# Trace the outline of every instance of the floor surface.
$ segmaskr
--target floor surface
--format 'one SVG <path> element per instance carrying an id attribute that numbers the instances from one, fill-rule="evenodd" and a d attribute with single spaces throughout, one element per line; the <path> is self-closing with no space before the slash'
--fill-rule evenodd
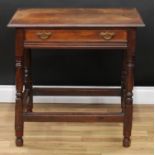
<path id="1" fill-rule="evenodd" d="M 25 122 L 24 141 L 24 147 L 15 147 L 14 124 L 14 103 L 1 103 L 0 106 L 0 155 L 153 155 L 153 105 L 135 105 L 134 108 L 133 126 L 132 135 L 132 142 L 131 147 L 127 148 L 122 147 L 122 123 L 51 123 L 53 122 L 45 123 Z M 86 105 L 78 104 L 74 105 L 68 104 L 35 104 L 34 111 L 98 111 L 120 111 L 120 105 Z"/>

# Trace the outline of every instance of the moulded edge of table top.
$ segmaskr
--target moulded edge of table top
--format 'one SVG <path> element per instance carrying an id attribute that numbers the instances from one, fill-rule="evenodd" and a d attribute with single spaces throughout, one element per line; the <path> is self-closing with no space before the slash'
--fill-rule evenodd
<path id="1" fill-rule="evenodd" d="M 18 9 L 12 18 L 7 26 L 9 27 L 18 28 L 31 28 L 29 27 L 36 28 L 42 28 L 40 27 L 47 28 L 76 28 L 85 27 L 90 28 L 94 27 L 98 28 L 103 27 L 144 27 L 145 25 L 139 13 L 136 8 L 95 8 L 54 8 L 27 8 L 23 9 Z M 77 11 L 83 11 L 84 15 L 88 15 L 92 13 L 91 10 L 95 15 L 95 12 L 101 11 L 101 14 L 99 12 L 98 15 L 102 15 L 103 12 L 104 14 L 104 11 L 111 11 L 110 13 L 117 17 L 117 15 L 115 15 L 115 11 L 132 11 L 133 15 L 134 15 L 133 22 L 129 23 L 125 22 L 119 23 L 119 21 L 115 23 L 111 23 L 107 21 L 96 20 L 99 22 L 97 23 L 91 23 L 91 19 L 93 21 L 91 17 L 92 16 L 88 16 L 89 20 L 89 22 L 84 21 L 84 23 L 81 19 L 82 22 L 80 23 L 76 22 L 76 20 L 73 21 L 75 22 L 70 21 L 65 23 L 56 23 L 58 22 L 52 23 L 46 23 L 45 21 L 44 25 L 42 22 L 38 23 L 29 23 L 31 22 L 30 19 L 20 18 L 19 19 L 19 14 L 21 15 L 23 12 L 23 17 L 27 12 L 27 14 L 36 12 L 37 11 L 41 12 L 52 11 L 70 11 L 71 13 L 74 12 L 74 13 Z M 60 19 L 61 22 L 61 18 L 59 18 L 59 15 L 55 15 L 56 20 Z M 81 17 L 83 17 L 83 15 L 81 12 Z M 72 14 L 68 13 L 69 16 Z M 102 17 L 104 16 L 100 16 L 100 18 Z M 24 22 L 21 20 L 25 20 Z M 84 18 L 87 19 L 87 17 Z M 73 15 L 72 16 L 73 18 Z"/>

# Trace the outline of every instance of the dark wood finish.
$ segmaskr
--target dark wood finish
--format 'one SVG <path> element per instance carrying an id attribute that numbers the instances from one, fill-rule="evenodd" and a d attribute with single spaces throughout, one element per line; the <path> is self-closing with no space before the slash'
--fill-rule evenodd
<path id="1" fill-rule="evenodd" d="M 111 89 L 107 88 L 108 89 L 98 88 L 33 88 L 33 95 L 45 95 L 49 96 L 50 95 L 59 96 L 57 95 L 62 96 L 66 95 L 79 96 L 120 96 L 121 94 L 121 90 L 116 88 Z"/>
<path id="2" fill-rule="evenodd" d="M 125 99 L 126 87 L 125 83 L 126 85 L 126 80 L 125 82 L 127 74 L 126 71 L 127 56 L 127 54 L 126 56 L 127 52 L 123 52 L 122 55 L 122 68 L 121 73 L 122 71 L 121 76 L 121 102 L 122 112 L 124 112 L 125 106 Z"/>
<path id="3" fill-rule="evenodd" d="M 107 29 L 93 29 L 95 30 L 89 29 L 91 30 L 83 29 L 79 29 L 81 30 L 75 29 L 70 30 L 66 29 L 30 29 L 26 30 L 25 34 L 25 38 L 24 45 L 27 48 L 59 48 L 57 49 L 64 48 L 76 48 L 87 49 L 100 48 L 98 49 L 105 48 L 126 48 L 127 46 L 127 32 L 124 28 L 124 30 L 118 29 L 109 29 L 105 28 Z"/>
<path id="4" fill-rule="evenodd" d="M 22 146 L 23 144 L 23 138 L 22 140 L 23 132 L 23 123 L 24 125 L 23 118 L 23 92 L 24 78 L 23 74 L 24 72 L 23 67 L 24 69 L 24 60 L 23 62 L 24 56 L 24 49 L 23 47 L 24 33 L 22 29 L 18 29 L 16 32 L 16 101 L 15 112 L 16 110 L 15 117 L 15 123 L 16 141 L 16 145 L 18 146 Z"/>
<path id="5" fill-rule="evenodd" d="M 77 27 L 75 28 L 82 27 L 131 27 L 144 26 L 143 22 L 140 17 L 139 14 L 135 8 L 127 9 L 129 8 L 122 8 L 124 9 L 118 8 L 119 9 L 114 8 L 108 9 L 104 8 L 92 8 L 88 9 L 84 8 L 74 8 L 70 9 L 66 8 L 65 9 L 59 8 L 35 9 L 31 8 L 33 9 L 18 9 L 16 13 L 10 22 L 8 26 L 11 27 L 45 27 L 43 28 L 48 27 L 53 28 L 53 27 L 57 28 L 63 27 L 61 28 L 68 27 Z"/>
<path id="6" fill-rule="evenodd" d="M 24 121 L 33 122 L 66 122 L 99 122 L 123 122 L 124 114 L 122 113 L 97 113 L 93 112 L 85 113 L 87 112 L 82 113 L 78 112 L 79 113 L 73 112 L 74 113 L 64 112 L 54 112 L 46 113 L 46 114 L 42 112 L 34 112 L 32 113 L 24 113 Z"/>
<path id="7" fill-rule="evenodd" d="M 94 42 L 92 43 L 99 42 L 127 42 L 127 32 L 124 30 L 103 29 L 101 30 L 88 30 L 84 29 L 78 30 L 62 30 L 54 29 L 56 30 L 46 29 L 38 29 L 40 30 L 33 29 L 29 29 L 31 30 L 26 30 L 25 35 L 25 41 L 28 42 L 44 42 L 42 43 L 49 42 L 64 42 L 62 43 L 69 42 L 73 43 L 82 42 Z"/>
<path id="8" fill-rule="evenodd" d="M 33 104 L 32 88 L 32 80 L 31 65 L 31 50 L 29 49 L 25 49 L 24 54 L 25 54 L 24 57 L 24 72 L 25 70 L 24 78 L 25 86 L 25 90 L 28 94 L 28 99 L 26 103 L 25 102 L 26 106 L 27 112 L 32 112 Z"/>
<path id="9" fill-rule="evenodd" d="M 29 91 L 27 90 L 26 89 L 23 93 L 23 111 L 26 112 L 27 111 L 27 107 L 30 101 Z"/>
<path id="10" fill-rule="evenodd" d="M 42 42 L 38 43 L 40 42 L 26 42 L 25 40 L 24 45 L 25 48 L 40 49 L 90 49 L 88 50 L 93 49 L 126 49 L 127 47 L 127 43 L 123 42 L 119 43 L 121 42 L 105 42 L 104 44 L 102 43 L 74 43 L 60 43 Z"/>
<path id="11" fill-rule="evenodd" d="M 135 29 L 129 29 L 128 38 L 128 45 L 127 54 L 126 73 L 127 73 L 126 78 L 125 84 L 126 88 L 125 93 L 125 109 L 124 126 L 124 136 L 123 145 L 126 147 L 130 146 L 131 140 L 130 140 L 132 125 L 133 106 L 133 100 L 132 98 L 133 94 L 132 89 L 133 91 L 134 81 L 134 73 L 135 49 L 136 37 L 136 33 Z"/>
<path id="12" fill-rule="evenodd" d="M 10 22 L 8 26 L 17 28 L 16 35 L 16 105 L 15 116 L 16 142 L 17 146 L 23 146 L 23 121 L 35 121 L 39 122 L 54 121 L 63 122 L 61 121 L 74 122 L 72 121 L 81 122 L 123 122 L 124 127 L 123 132 L 124 137 L 123 142 L 123 146 L 126 147 L 130 146 L 130 136 L 131 136 L 133 104 L 132 98 L 133 94 L 132 92 L 134 83 L 134 75 L 133 70 L 134 66 L 136 37 L 136 28 L 140 26 L 145 26 L 136 9 L 69 9 L 19 9 Z M 31 61 L 31 48 L 70 49 L 123 49 L 122 71 L 121 76 L 121 89 L 112 89 L 90 88 L 32 88 Z M 32 96 L 35 95 L 59 95 L 102 96 L 121 96 L 121 102 L 122 112 L 118 113 L 106 113 L 108 114 L 94 112 L 88 113 L 58 113 L 32 112 L 33 105 Z"/>

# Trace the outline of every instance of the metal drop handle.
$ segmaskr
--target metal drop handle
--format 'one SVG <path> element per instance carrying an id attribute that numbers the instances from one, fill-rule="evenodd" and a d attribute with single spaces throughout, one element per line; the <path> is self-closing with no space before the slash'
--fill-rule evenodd
<path id="1" fill-rule="evenodd" d="M 114 32 L 110 32 L 106 31 L 107 32 L 101 32 L 100 35 L 101 37 L 102 35 L 103 39 L 107 40 L 111 40 L 115 35 L 115 33 Z"/>
<path id="2" fill-rule="evenodd" d="M 52 34 L 51 32 L 37 32 L 36 34 L 40 39 L 45 40 L 49 38 Z"/>

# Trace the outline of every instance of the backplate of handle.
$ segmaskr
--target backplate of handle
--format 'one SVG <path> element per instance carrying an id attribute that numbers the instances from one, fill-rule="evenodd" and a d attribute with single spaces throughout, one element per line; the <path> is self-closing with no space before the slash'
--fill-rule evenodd
<path id="1" fill-rule="evenodd" d="M 37 32 L 36 34 L 40 39 L 45 40 L 49 38 L 52 34 L 51 32 Z"/>
<path id="2" fill-rule="evenodd" d="M 111 40 L 115 35 L 115 34 L 116 33 L 107 31 L 105 32 L 101 32 L 100 35 L 101 37 L 102 35 L 103 39 L 107 40 Z"/>

